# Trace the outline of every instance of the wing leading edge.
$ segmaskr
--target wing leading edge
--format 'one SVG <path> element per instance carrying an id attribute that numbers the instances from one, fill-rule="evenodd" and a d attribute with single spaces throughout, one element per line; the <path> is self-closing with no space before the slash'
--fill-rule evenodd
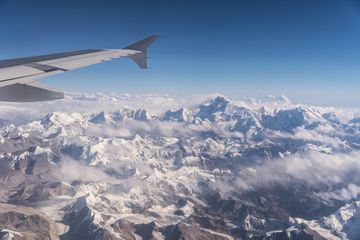
<path id="1" fill-rule="evenodd" d="M 91 65 L 124 57 L 130 57 L 139 67 L 143 69 L 147 68 L 147 47 L 153 43 L 159 36 L 154 35 L 121 49 L 91 49 L 69 52 L 38 56 L 5 60 L 0 60 L 0 101 L 20 102 L 45 101 L 64 98 L 64 94 L 55 90 L 49 88 L 36 82 L 34 80 L 44 77 L 62 73 L 71 70 Z"/>

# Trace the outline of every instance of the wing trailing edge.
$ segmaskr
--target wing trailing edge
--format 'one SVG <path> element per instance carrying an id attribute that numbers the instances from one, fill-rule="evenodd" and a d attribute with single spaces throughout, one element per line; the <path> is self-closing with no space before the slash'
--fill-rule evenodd
<path id="1" fill-rule="evenodd" d="M 0 101 L 13 102 L 27 102 L 46 101 L 58 99 L 64 99 L 64 92 L 59 92 L 48 87 L 42 84 L 35 82 L 25 84 L 17 83 L 10 85 L 5 86 L 0 88 Z"/>

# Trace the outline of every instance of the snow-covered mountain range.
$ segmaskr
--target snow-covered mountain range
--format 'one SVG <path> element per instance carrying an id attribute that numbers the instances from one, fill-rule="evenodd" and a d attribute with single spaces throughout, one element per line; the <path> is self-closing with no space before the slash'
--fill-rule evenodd
<path id="1" fill-rule="evenodd" d="M 131 96 L 127 95 L 73 94 L 63 100 L 50 103 L 24 104 L 1 104 L 0 121 L 0 239 L 359 239 L 360 149 L 360 120 L 359 110 L 293 104 L 286 96 L 236 100 L 221 95 L 197 96 L 177 98 L 166 95 Z"/>

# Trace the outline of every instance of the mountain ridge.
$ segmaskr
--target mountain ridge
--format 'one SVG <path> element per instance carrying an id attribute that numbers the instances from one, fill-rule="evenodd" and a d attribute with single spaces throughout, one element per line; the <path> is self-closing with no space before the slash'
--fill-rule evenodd
<path id="1" fill-rule="evenodd" d="M 7 125 L 0 129 L 0 162 L 1 166 L 0 177 L 4 201 L 20 208 L 26 205 L 44 213 L 48 222 L 56 222 L 62 239 L 72 239 L 82 237 L 97 239 L 146 238 L 150 236 L 156 239 L 204 238 L 211 239 L 267 239 L 283 239 L 286 235 L 298 240 L 300 235 L 320 239 L 324 231 L 324 222 L 335 222 L 331 216 L 349 203 L 358 199 L 357 188 L 360 182 L 355 173 L 360 170 L 358 162 L 360 142 L 358 125 L 354 122 L 355 112 L 346 119 L 338 117 L 337 113 L 320 107 L 292 104 L 285 96 L 270 103 L 251 108 L 223 96 L 215 96 L 200 104 L 167 109 L 158 113 L 141 108 L 119 107 L 111 111 L 89 109 L 85 112 L 57 111 L 19 125 Z M 355 239 L 359 236 L 355 232 L 343 238 Z M 334 238 L 339 235 L 333 230 L 325 230 Z M 345 228 L 336 228 L 338 232 L 346 234 Z M 79 200 L 79 208 L 72 207 Z M 318 224 L 306 224 L 311 220 Z M 9 230 L 16 232 L 16 226 Z"/>

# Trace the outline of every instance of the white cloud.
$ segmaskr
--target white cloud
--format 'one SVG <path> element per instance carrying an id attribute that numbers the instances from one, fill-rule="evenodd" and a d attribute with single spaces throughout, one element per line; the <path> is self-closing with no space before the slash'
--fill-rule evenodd
<path id="1" fill-rule="evenodd" d="M 330 200 L 333 199 L 346 201 L 347 200 L 357 199 L 360 193 L 360 186 L 356 184 L 350 183 L 347 187 L 328 192 L 320 192 L 315 194 L 326 200 Z"/>
<path id="2" fill-rule="evenodd" d="M 245 168 L 240 171 L 235 179 L 226 180 L 226 175 L 224 178 L 220 177 L 214 187 L 224 195 L 228 196 L 233 191 L 237 191 L 256 190 L 257 188 L 272 187 L 276 184 L 280 184 L 290 186 L 294 180 L 305 183 L 309 186 L 316 188 L 320 186 L 327 186 L 335 191 L 317 193 L 319 196 L 325 199 L 337 199 L 346 200 L 356 198 L 360 192 L 360 162 L 360 151 L 356 151 L 351 153 L 329 154 L 313 151 L 296 154 L 283 158 L 279 158 L 275 160 L 269 161 L 262 165 Z M 343 185 L 347 186 L 341 189 L 337 188 Z M 224 181 L 226 181 L 226 189 L 224 186 Z"/>
<path id="3" fill-rule="evenodd" d="M 64 157 L 62 157 L 62 161 L 61 161 L 60 165 L 51 172 L 50 171 L 50 176 L 61 181 L 71 182 L 76 180 L 87 181 L 108 181 L 112 179 L 111 177 L 106 174 L 101 170 L 94 167 L 85 165 L 70 158 Z"/>

